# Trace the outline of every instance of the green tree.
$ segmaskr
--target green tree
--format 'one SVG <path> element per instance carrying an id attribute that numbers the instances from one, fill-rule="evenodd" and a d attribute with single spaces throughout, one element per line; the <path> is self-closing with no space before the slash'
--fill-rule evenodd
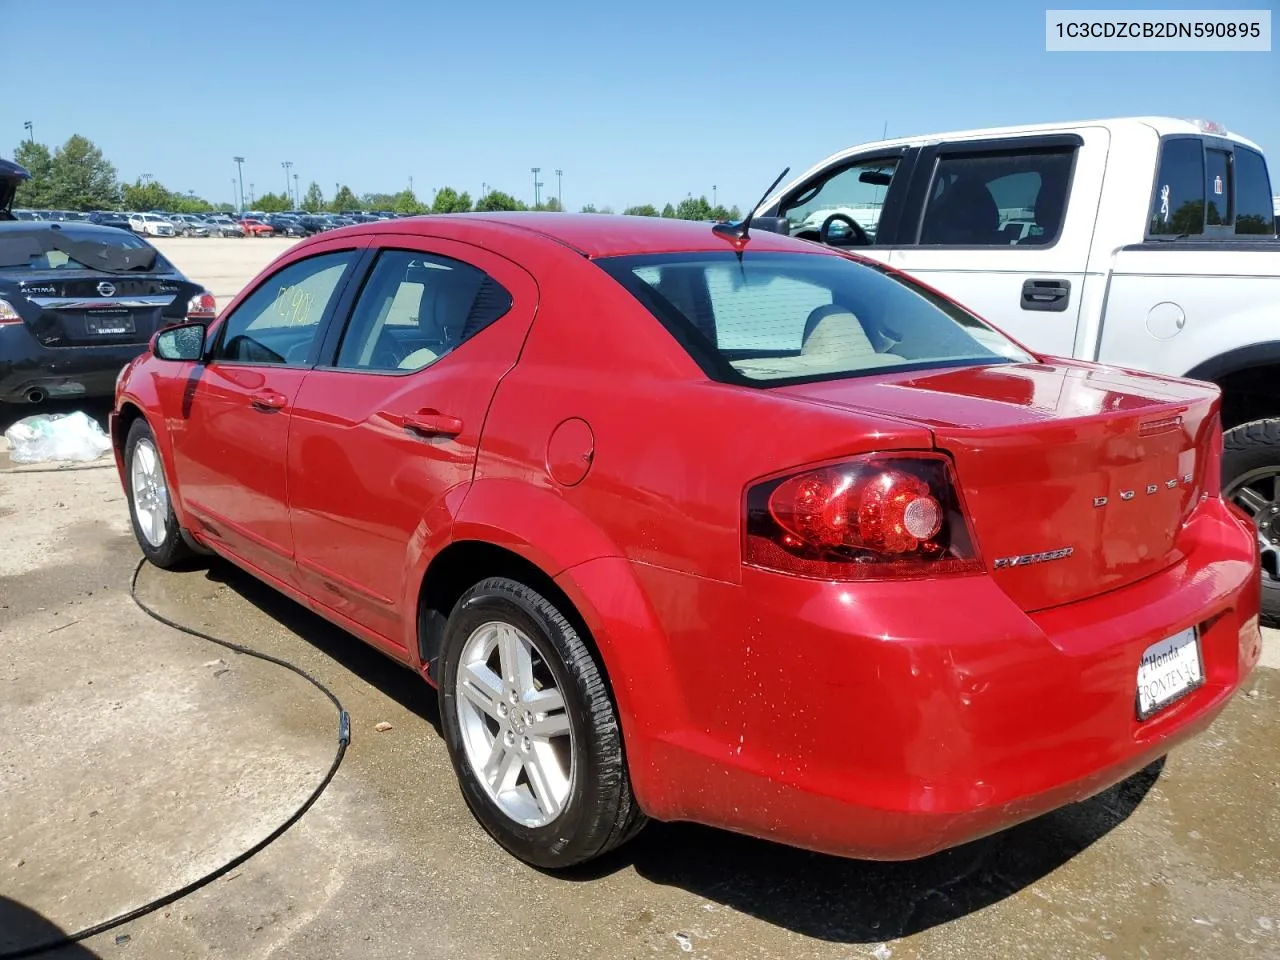
<path id="1" fill-rule="evenodd" d="M 677 205 L 675 212 L 675 216 L 680 219 L 691 220 L 707 220 L 712 219 L 712 209 L 705 196 L 696 198 L 688 197 Z"/>
<path id="2" fill-rule="evenodd" d="M 643 204 L 624 208 L 623 215 L 635 216 L 658 217 L 660 213 L 653 204 Z"/>
<path id="3" fill-rule="evenodd" d="M 216 205 L 215 209 L 217 213 L 232 214 L 237 212 L 235 205 L 227 202 L 223 202 Z"/>
<path id="4" fill-rule="evenodd" d="M 475 206 L 475 210 L 488 212 L 503 211 L 513 211 L 527 209 L 524 204 L 505 192 L 499 191 L 492 191 L 482 196 Z"/>
<path id="5" fill-rule="evenodd" d="M 372 211 L 393 210 L 397 195 L 379 192 L 361 194 L 359 203 L 361 209 Z"/>
<path id="6" fill-rule="evenodd" d="M 132 184 L 126 184 L 121 188 L 123 208 L 127 210 L 141 212 L 153 210 L 167 210 L 171 208 L 173 195 L 161 184 L 155 181 L 144 182 L 139 178 Z"/>
<path id="7" fill-rule="evenodd" d="M 54 152 L 50 167 L 50 200 L 58 208 L 85 210 L 113 207 L 119 200 L 115 167 L 104 158 L 101 150 L 88 139 L 77 134 L 72 136 Z"/>
<path id="8" fill-rule="evenodd" d="M 427 206 L 420 201 L 412 190 L 405 189 L 391 197 L 391 203 L 389 207 L 381 207 L 377 209 L 389 209 L 397 214 L 418 215 L 428 212 Z"/>
<path id="9" fill-rule="evenodd" d="M 539 203 L 532 209 L 545 212 L 563 212 L 563 209 L 557 197 L 551 197 L 546 200 Z"/>
<path id="10" fill-rule="evenodd" d="M 28 140 L 21 143 L 15 150 L 13 156 L 14 161 L 24 167 L 31 175 L 31 179 L 21 183 L 17 188 L 13 206 L 19 208 L 50 209 L 49 194 L 52 159 L 48 146 Z"/>
<path id="11" fill-rule="evenodd" d="M 436 191 L 430 210 L 433 214 L 459 213 L 470 211 L 472 206 L 469 194 L 465 191 L 460 194 L 451 186 L 445 186 Z"/>
<path id="12" fill-rule="evenodd" d="M 580 210 L 581 213 L 588 214 L 595 214 L 599 212 L 593 203 L 587 203 Z"/>
<path id="13" fill-rule="evenodd" d="M 664 207 L 661 214 L 662 218 L 676 218 L 676 211 L 672 204 L 668 203 Z"/>
<path id="14" fill-rule="evenodd" d="M 292 209 L 292 202 L 290 197 L 285 194 L 277 194 L 268 192 L 258 197 L 253 204 L 254 209 L 265 213 L 282 212 Z"/>
<path id="15" fill-rule="evenodd" d="M 316 213 L 324 209 L 324 201 L 323 194 L 319 185 L 313 181 L 310 184 L 305 194 L 301 205 L 303 209 L 310 213 Z"/>
<path id="16" fill-rule="evenodd" d="M 358 199 L 348 186 L 342 185 L 338 190 L 330 206 L 331 211 L 338 213 L 344 210 L 355 210 L 360 208 L 360 204 Z"/>

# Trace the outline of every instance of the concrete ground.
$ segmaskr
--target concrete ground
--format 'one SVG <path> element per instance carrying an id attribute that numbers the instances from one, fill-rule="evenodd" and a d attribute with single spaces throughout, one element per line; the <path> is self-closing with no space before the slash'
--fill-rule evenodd
<path id="1" fill-rule="evenodd" d="M 696 826 L 655 824 L 599 865 L 569 876 L 547 876 L 513 861 L 489 839 L 466 811 L 439 735 L 433 693 L 412 674 L 223 563 L 175 573 L 144 567 L 138 592 L 160 611 L 182 622 L 299 664 L 332 688 L 353 716 L 353 741 L 336 779 L 306 816 L 271 847 L 216 883 L 152 915 L 53 956 L 65 958 L 581 958 L 948 958 L 1273 958 L 1280 955 L 1280 669 L 1280 645 L 1270 633 L 1262 666 L 1212 729 L 1153 768 L 1096 798 L 963 848 L 908 864 L 871 864 L 811 854 Z M 147 618 L 128 598 L 128 579 L 138 555 L 115 471 L 95 467 L 51 472 L 0 472 L 0 788 L 0 954 L 62 932 L 76 930 L 171 891 L 224 862 L 281 823 L 321 778 L 337 746 L 335 710 L 317 690 L 280 668 L 184 635 Z M 164 244 L 192 279 L 232 283 L 277 241 L 187 240 Z M 221 265 L 215 245 L 231 245 L 241 265 Z"/>

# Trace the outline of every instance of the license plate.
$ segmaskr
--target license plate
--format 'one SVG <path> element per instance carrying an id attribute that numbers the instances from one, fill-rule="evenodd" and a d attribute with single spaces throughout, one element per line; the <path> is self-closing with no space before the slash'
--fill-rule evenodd
<path id="1" fill-rule="evenodd" d="M 118 312 L 101 311 L 86 313 L 86 325 L 88 332 L 101 335 L 117 335 L 135 333 L 135 325 L 133 316 L 126 311 Z"/>
<path id="2" fill-rule="evenodd" d="M 1139 666 L 1137 678 L 1137 710 L 1139 719 L 1145 719 L 1200 686 L 1204 680 L 1203 664 L 1196 629 L 1192 627 L 1148 647 L 1144 652 Z"/>

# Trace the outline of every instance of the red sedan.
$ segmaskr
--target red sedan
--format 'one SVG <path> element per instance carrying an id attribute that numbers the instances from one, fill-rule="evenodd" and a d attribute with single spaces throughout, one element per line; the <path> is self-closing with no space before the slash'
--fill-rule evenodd
<path id="1" fill-rule="evenodd" d="M 586 861 L 627 840 L 647 818 L 694 820 L 809 848 L 863 858 L 912 859 L 1097 793 L 1209 725 L 1260 657 L 1259 572 L 1252 525 L 1219 497 L 1219 394 L 1213 386 L 1034 356 L 947 298 L 881 266 L 778 235 L 668 220 L 551 214 L 485 214 L 384 221 L 321 234 L 283 253 L 211 324 L 166 329 L 120 378 L 111 429 L 138 543 L 163 568 L 198 550 L 219 554 L 413 669 L 438 688 L 443 731 L 466 801 L 485 828 L 516 857 L 550 868 Z"/>
<path id="2" fill-rule="evenodd" d="M 250 218 L 244 218 L 239 221 L 239 224 L 244 231 L 245 235 L 253 237 L 269 237 L 274 235 L 274 228 L 270 225 L 262 221 Z"/>

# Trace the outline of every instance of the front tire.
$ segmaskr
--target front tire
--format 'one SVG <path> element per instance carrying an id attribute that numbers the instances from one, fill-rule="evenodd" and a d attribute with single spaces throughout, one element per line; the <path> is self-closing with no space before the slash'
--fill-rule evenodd
<path id="1" fill-rule="evenodd" d="M 145 419 L 137 418 L 131 426 L 125 444 L 125 485 L 133 531 L 143 553 L 152 564 L 165 569 L 176 567 L 190 560 L 194 555 L 184 539 L 173 508 L 170 490 L 154 434 Z"/>
<path id="2" fill-rule="evenodd" d="M 1266 419 L 1243 424 L 1225 432 L 1223 461 L 1224 495 L 1246 511 L 1254 520 L 1261 555 L 1262 575 L 1261 620 L 1269 626 L 1280 626 L 1280 419 Z"/>
<path id="3" fill-rule="evenodd" d="M 442 646 L 439 696 L 442 731 L 466 802 L 482 826 L 510 853 L 537 868 L 566 868 L 595 858 L 631 838 L 645 821 L 631 790 L 616 709 L 595 657 L 574 626 L 548 599 L 526 585 L 504 578 L 489 578 L 466 591 L 449 617 Z"/>

